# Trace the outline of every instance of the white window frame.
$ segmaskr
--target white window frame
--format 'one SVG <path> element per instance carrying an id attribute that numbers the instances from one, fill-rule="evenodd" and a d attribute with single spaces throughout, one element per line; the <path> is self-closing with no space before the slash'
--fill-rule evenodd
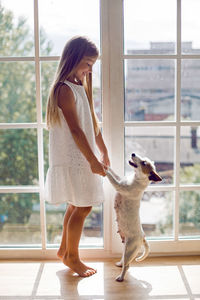
<path id="1" fill-rule="evenodd" d="M 200 191 L 200 185 L 184 185 L 180 184 L 179 171 L 180 173 L 180 131 L 182 126 L 200 126 L 200 122 L 192 121 L 181 121 L 181 63 L 182 59 L 200 59 L 200 55 L 187 55 L 181 53 L 181 0 L 177 0 L 177 33 L 176 37 L 177 41 L 177 53 L 173 55 L 124 55 L 123 50 L 123 0 L 108 0 L 109 22 L 110 60 L 110 107 L 112 107 L 110 119 L 111 156 L 113 165 L 119 174 L 123 174 L 124 166 L 124 129 L 126 126 L 135 127 L 147 127 L 151 126 L 156 127 L 162 127 L 169 126 L 175 128 L 175 155 L 174 159 L 175 163 L 175 183 L 172 185 L 156 185 L 147 187 L 147 191 L 170 191 L 175 193 L 174 210 L 174 238 L 169 240 L 150 240 L 151 253 L 160 255 L 169 254 L 199 254 L 200 244 L 200 239 L 185 240 L 179 239 L 179 199 L 181 191 Z M 159 59 L 174 59 L 176 62 L 176 69 L 175 84 L 176 88 L 175 99 L 175 121 L 164 121 L 160 122 L 156 121 L 150 122 L 124 121 L 124 78 L 123 67 L 125 59 L 146 59 L 150 60 Z M 112 251 L 115 253 L 121 251 L 121 243 L 119 238 L 117 238 L 114 231 L 112 234 Z"/>
<path id="2" fill-rule="evenodd" d="M 175 181 L 174 185 L 164 186 L 152 186 L 148 187 L 148 191 L 172 191 L 175 193 L 174 212 L 174 240 L 161 241 L 150 241 L 151 251 L 152 255 L 181 254 L 199 254 L 200 244 L 200 240 L 178 240 L 179 213 L 179 195 L 181 191 L 195 190 L 200 191 L 200 185 L 180 185 L 179 173 L 180 157 L 179 151 L 180 143 L 180 130 L 181 126 L 200 126 L 200 122 L 191 121 L 189 122 L 182 122 L 180 109 L 181 99 L 180 91 L 181 81 L 181 59 L 200 59 L 200 55 L 189 55 L 181 54 L 181 0 L 177 0 L 177 54 L 171 55 L 123 55 L 123 0 L 100 0 L 101 30 L 101 39 L 102 53 L 101 57 L 102 71 L 102 109 L 103 117 L 102 125 L 104 138 L 108 148 L 111 159 L 111 163 L 115 170 L 119 175 L 123 175 L 124 165 L 124 128 L 127 126 L 135 127 L 140 126 L 152 126 L 156 127 L 169 126 L 176 128 L 175 143 Z M 176 121 L 148 122 L 124 122 L 124 59 L 146 59 L 174 59 L 176 63 L 176 105 L 175 109 Z M 37 123 L 10 123 L 0 124 L 0 129 L 37 128 L 39 185 L 37 186 L 0 187 L 0 193 L 39 193 L 40 197 L 40 208 L 41 238 L 42 244 L 41 249 L 27 248 L 20 249 L 14 248 L 4 248 L 0 249 L 0 258 L 33 258 L 50 259 L 56 257 L 56 249 L 51 249 L 47 248 L 46 237 L 46 221 L 44 197 L 44 174 L 43 141 L 43 132 L 45 125 L 42 119 L 41 98 L 41 88 L 40 65 L 41 61 L 59 61 L 59 56 L 52 56 L 44 57 L 39 55 L 39 33 L 38 10 L 38 0 L 34 0 L 34 23 L 35 57 L 1 57 L 0 61 L 30 61 L 35 62 L 36 94 L 37 116 Z M 113 207 L 113 199 L 114 191 L 106 179 L 105 185 L 106 199 L 104 206 L 104 249 L 81 249 L 81 256 L 93 258 L 98 257 L 103 257 L 118 256 L 122 249 L 121 242 L 116 232 L 115 213 Z"/>

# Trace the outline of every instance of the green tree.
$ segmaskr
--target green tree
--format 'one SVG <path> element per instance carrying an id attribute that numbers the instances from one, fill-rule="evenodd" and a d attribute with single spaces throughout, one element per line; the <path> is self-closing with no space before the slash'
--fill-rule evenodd
<path id="1" fill-rule="evenodd" d="M 189 235 L 192 235 L 192 227 L 195 226 L 195 231 L 200 230 L 200 192 L 196 191 L 183 191 L 180 193 L 179 218 L 180 229 L 180 233 L 188 234 L 186 233 L 182 231 L 182 226 L 189 224 L 188 230 Z M 186 184 L 191 183 L 195 184 L 200 182 L 200 165 L 196 163 L 195 165 L 182 168 L 180 172 L 181 183 Z M 171 207 L 169 203 L 171 203 L 170 198 L 170 194 L 168 194 L 169 199 L 166 199 L 166 211 L 168 211 L 167 217 L 164 222 L 159 223 L 159 228 L 161 232 L 166 232 L 168 228 L 171 228 L 173 224 L 173 213 L 171 213 Z"/>
<path id="2" fill-rule="evenodd" d="M 192 223 L 194 224 L 196 228 L 200 229 L 200 193 L 199 193 L 195 191 L 190 191 L 186 192 L 182 192 L 181 194 L 180 215 L 180 223 Z M 180 173 L 181 181 L 184 184 L 190 183 L 197 184 L 200 182 L 200 164 L 195 164 L 197 165 L 186 167 L 181 169 L 181 175 Z"/>
<path id="3" fill-rule="evenodd" d="M 0 99 L 1 107 L 0 122 L 17 123 L 32 122 L 36 122 L 35 70 L 34 62 L 20 61 L 16 62 L 0 62 Z M 0 134 L 0 185 L 34 185 L 38 183 L 38 168 L 37 145 L 37 129 L 1 129 Z M 19 18 L 17 24 L 14 21 L 14 17 L 12 12 L 4 8 L 0 2 L 0 56 L 12 56 L 23 57 L 32 56 L 34 52 L 34 41 L 29 27 L 25 18 Z M 21 223 L 25 223 L 30 216 L 33 204 L 38 201 L 38 194 L 32 194 L 31 201 L 28 194 L 2 194 L 0 200 L 0 214 L 8 216 L 7 222 L 13 223 L 17 222 Z M 50 84 L 50 80 L 54 74 L 55 70 L 55 63 L 45 65 L 42 70 L 43 84 L 43 98 L 47 97 L 47 92 Z M 41 55 L 50 55 L 52 48 L 51 42 L 47 40 L 44 31 L 40 31 L 40 49 Z M 47 134 L 44 138 L 47 139 Z M 45 152 L 46 157 L 48 152 Z"/>

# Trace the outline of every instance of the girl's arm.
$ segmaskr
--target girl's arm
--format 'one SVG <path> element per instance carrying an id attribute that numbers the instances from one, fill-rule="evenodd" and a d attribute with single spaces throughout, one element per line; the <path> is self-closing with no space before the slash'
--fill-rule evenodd
<path id="1" fill-rule="evenodd" d="M 101 154 L 101 161 L 104 165 L 109 167 L 110 165 L 109 157 L 108 156 L 108 152 L 104 142 L 103 139 L 101 132 L 100 130 L 99 133 L 96 137 L 95 136 L 97 147 L 98 145 L 99 150 Z"/>
<path id="2" fill-rule="evenodd" d="M 80 150 L 83 154 L 89 163 L 92 171 L 94 173 L 104 176 L 106 175 L 102 165 L 98 160 L 94 154 L 88 142 L 84 132 L 83 131 L 80 126 L 79 119 L 77 114 L 75 101 L 73 93 L 70 88 L 66 85 L 62 85 L 60 89 L 58 97 L 58 106 L 61 108 L 68 125 L 75 142 Z"/>

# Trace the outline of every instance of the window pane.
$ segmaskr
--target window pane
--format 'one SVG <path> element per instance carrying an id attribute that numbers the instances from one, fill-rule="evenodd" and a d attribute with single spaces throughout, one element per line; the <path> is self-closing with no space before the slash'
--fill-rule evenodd
<path id="1" fill-rule="evenodd" d="M 152 55 L 153 54 L 166 54 L 175 52 L 176 30 L 176 1 L 172 0 L 150 0 L 124 0 L 124 39 L 125 53 L 132 54 L 132 49 L 135 54 L 145 54 L 150 51 Z"/>
<path id="2" fill-rule="evenodd" d="M 200 131 L 200 127 L 191 127 L 185 126 L 181 128 L 181 133 L 180 154 L 181 165 L 180 178 L 180 182 L 184 184 L 199 184 L 200 182 Z"/>
<path id="3" fill-rule="evenodd" d="M 91 212 L 86 219 L 84 224 L 84 228 L 80 244 L 81 247 L 88 247 L 88 246 L 93 248 L 98 247 L 103 247 L 104 243 L 103 242 L 103 205 L 101 205 L 93 207 Z"/>
<path id="4" fill-rule="evenodd" d="M 52 205 L 48 203 L 46 203 L 46 218 L 47 238 L 47 245 L 50 246 L 56 245 L 56 246 L 60 243 L 62 235 L 62 228 L 64 215 L 66 210 L 66 206 L 65 204 L 59 205 Z"/>
<path id="5" fill-rule="evenodd" d="M 151 121 L 174 120 L 175 86 L 175 69 L 173 60 L 153 60 L 139 59 L 137 60 L 131 59 L 125 61 L 125 121 Z"/>
<path id="6" fill-rule="evenodd" d="M 34 63 L 30 62 L 0 62 L 0 81 L 1 107 L 0 122 L 2 123 L 13 122 L 11 123 L 36 122 L 36 111 L 35 88 L 35 72 Z"/>
<path id="7" fill-rule="evenodd" d="M 1 28 L 0 31 L 1 35 L 0 52 L 0 56 L 32 56 L 34 52 L 33 21 L 33 5 L 30 5 L 30 1 L 20 1 L 22 5 L 20 5 L 18 1 L 8 0 L 1 0 L 0 7 Z"/>
<path id="8" fill-rule="evenodd" d="M 93 207 L 92 211 L 86 219 L 84 225 L 83 233 L 82 234 L 80 244 L 81 247 L 103 247 L 103 211 L 102 206 L 96 206 L 98 207 Z M 52 205 L 46 202 L 46 208 L 47 230 L 47 241 L 48 247 L 54 247 L 60 244 L 62 236 L 63 220 L 66 209 L 66 204 L 62 204 L 58 206 Z"/>
<path id="9" fill-rule="evenodd" d="M 43 131 L 43 138 L 44 148 L 43 146 L 44 154 L 44 175 L 46 178 L 46 174 L 49 166 L 49 131 L 45 129 Z"/>
<path id="10" fill-rule="evenodd" d="M 81 35 L 88 36 L 92 41 L 96 43 L 97 47 L 100 47 L 100 37 L 99 0 L 76 0 L 72 1 L 58 0 L 44 0 L 39 2 L 39 10 L 40 32 L 40 45 L 41 55 L 60 55 L 63 49 L 66 42 L 73 36 L 77 35 Z"/>
<path id="11" fill-rule="evenodd" d="M 179 231 L 180 237 L 200 237 L 200 192 L 198 191 L 184 191 L 180 193 L 180 207 L 179 216 L 180 220 Z"/>
<path id="12" fill-rule="evenodd" d="M 182 7 L 182 51 L 183 53 L 198 54 L 200 53 L 200 42 L 199 38 L 200 26 L 200 20 L 199 16 L 200 6 L 200 1 L 198 0 L 183 0 L 181 1 Z"/>
<path id="13" fill-rule="evenodd" d="M 163 237 L 167 238 L 173 236 L 173 208 L 174 194 L 170 192 L 145 192 L 142 199 L 141 204 L 140 215 L 143 229 L 147 237 Z"/>
<path id="14" fill-rule="evenodd" d="M 46 108 L 49 91 L 54 79 L 58 63 L 57 61 L 55 62 L 49 61 L 51 62 L 41 62 L 41 85 L 42 99 L 43 117 L 44 122 L 45 120 Z"/>
<path id="15" fill-rule="evenodd" d="M 132 167 L 128 163 L 131 153 L 135 152 L 136 153 L 143 157 L 147 157 L 156 163 L 155 164 L 157 171 L 162 178 L 163 179 L 160 184 L 169 184 L 173 183 L 174 173 L 173 169 L 174 167 L 174 128 L 168 127 L 125 127 L 125 174 L 132 172 Z"/>
<path id="16" fill-rule="evenodd" d="M 55 76 L 55 73 L 57 68 L 58 62 L 42 62 L 41 65 L 42 88 L 42 92 L 43 112 L 43 119 L 45 122 L 45 118 L 46 110 L 47 100 L 50 88 Z M 101 65 L 99 60 L 94 64 L 93 69 L 93 96 L 95 108 L 96 113 L 100 122 L 102 119 L 102 115 L 101 94 Z"/>
<path id="17" fill-rule="evenodd" d="M 40 219 L 40 212 L 39 195 L 30 193 L 30 194 L 23 194 L 0 194 L 0 244 L 3 246 L 21 245 L 34 244 L 41 245 Z"/>
<path id="18" fill-rule="evenodd" d="M 191 60 L 187 59 L 189 60 L 182 60 L 181 86 L 181 112 L 182 120 L 186 120 L 199 121 L 200 119 L 200 60 L 195 60 L 191 59 Z"/>
<path id="19" fill-rule="evenodd" d="M 38 185 L 38 172 L 37 149 L 37 129 L 9 129 L 7 130 L 0 130 L 0 185 Z"/>
<path id="20" fill-rule="evenodd" d="M 93 69 L 93 74 L 92 72 L 93 78 L 93 97 L 94 101 L 95 111 L 98 117 L 99 121 L 102 121 L 102 111 L 101 94 L 101 64 L 99 60 L 94 64 Z"/>

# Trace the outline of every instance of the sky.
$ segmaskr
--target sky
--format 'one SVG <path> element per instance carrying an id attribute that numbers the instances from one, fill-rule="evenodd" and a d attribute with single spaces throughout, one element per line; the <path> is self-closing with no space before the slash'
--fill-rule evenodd
<path id="1" fill-rule="evenodd" d="M 87 35 L 99 46 L 100 27 L 99 24 L 99 0 L 39 0 L 39 18 L 40 24 L 44 29 L 49 39 L 53 41 L 54 45 L 54 55 L 60 55 L 62 49 L 66 41 L 73 35 Z M 175 42 L 176 38 L 176 0 L 124 0 L 124 7 L 125 49 L 133 49 L 148 48 L 150 41 L 159 42 Z M 200 40 L 199 36 L 200 28 L 200 20 L 199 16 L 200 8 L 200 0 L 182 0 L 182 37 L 184 41 L 192 41 L 194 49 L 200 47 Z M 3 6 L 13 11 L 16 18 L 20 16 L 25 16 L 31 28 L 33 29 L 33 0 L 1 0 Z"/>

